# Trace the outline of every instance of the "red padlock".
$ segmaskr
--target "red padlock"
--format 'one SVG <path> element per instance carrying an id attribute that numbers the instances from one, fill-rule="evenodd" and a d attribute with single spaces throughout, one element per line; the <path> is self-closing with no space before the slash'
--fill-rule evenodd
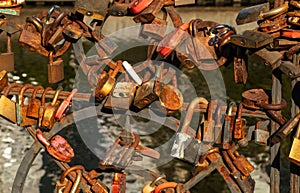
<path id="1" fill-rule="evenodd" d="M 40 143 L 41 143 L 45 146 L 47 151 L 51 156 L 60 161 L 65 162 L 70 162 L 74 156 L 74 152 L 73 149 L 69 143 L 64 138 L 59 135 L 55 135 L 54 138 L 53 136 L 49 142 L 43 135 L 43 132 L 39 129 L 37 129 L 36 132 L 36 136 Z"/>
<path id="2" fill-rule="evenodd" d="M 178 28 L 176 29 L 165 37 L 159 44 L 157 48 L 157 51 L 162 55 L 165 57 L 166 57 L 177 47 L 180 42 L 180 41 L 184 40 L 184 36 L 186 35 L 186 36 L 190 35 L 185 31 L 189 28 L 190 23 L 188 22 L 186 22 Z"/>
<path id="3" fill-rule="evenodd" d="M 130 11 L 134 14 L 135 14 L 135 15 L 140 13 L 148 7 L 154 0 L 135 0 L 131 2 L 129 6 Z"/>
<path id="4" fill-rule="evenodd" d="M 55 119 L 59 120 L 66 115 L 66 114 L 70 109 L 72 105 L 72 102 L 71 101 L 74 96 L 78 90 L 77 89 L 73 89 L 69 96 L 61 103 L 55 115 Z"/>

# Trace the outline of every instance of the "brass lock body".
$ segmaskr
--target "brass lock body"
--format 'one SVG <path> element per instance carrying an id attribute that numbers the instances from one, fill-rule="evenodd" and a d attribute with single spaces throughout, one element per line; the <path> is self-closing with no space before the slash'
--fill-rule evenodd
<path id="1" fill-rule="evenodd" d="M 46 103 L 43 108 L 41 124 L 41 127 L 47 129 L 47 130 L 51 130 L 56 121 L 55 119 L 55 115 L 60 103 L 58 100 L 59 92 L 60 94 L 61 89 L 58 89 L 56 92 L 54 97 L 51 103 Z"/>
<path id="2" fill-rule="evenodd" d="M 102 71 L 98 78 L 97 84 L 95 90 L 95 99 L 99 102 L 100 102 L 113 90 L 115 83 L 116 79 L 115 78 L 117 75 L 122 66 L 122 62 L 118 60 L 116 68 L 113 70 L 111 70 L 107 73 L 106 71 Z"/>

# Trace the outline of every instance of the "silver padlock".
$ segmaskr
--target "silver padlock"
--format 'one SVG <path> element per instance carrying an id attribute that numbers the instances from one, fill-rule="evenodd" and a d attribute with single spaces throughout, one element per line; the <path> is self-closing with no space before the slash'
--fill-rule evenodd
<path id="1" fill-rule="evenodd" d="M 256 123 L 256 127 L 254 131 L 254 137 L 255 143 L 262 145 L 267 145 L 268 138 L 270 137 L 270 132 L 268 130 L 267 126 L 269 125 L 270 121 L 268 120 L 264 121 L 259 121 Z"/>
<path id="2" fill-rule="evenodd" d="M 200 156 L 208 150 L 210 149 L 211 145 L 203 143 L 204 142 L 200 141 L 201 137 L 201 129 L 200 129 L 196 132 L 196 136 L 191 136 L 193 135 L 188 134 L 188 129 L 190 125 L 193 115 L 194 111 L 196 107 L 199 103 L 208 105 L 208 101 L 204 98 L 200 97 L 195 99 L 190 103 L 190 104 L 183 124 L 180 132 L 177 132 L 176 135 L 174 143 L 171 150 L 171 156 L 172 156 L 176 158 L 181 159 L 193 164 L 197 164 Z"/>

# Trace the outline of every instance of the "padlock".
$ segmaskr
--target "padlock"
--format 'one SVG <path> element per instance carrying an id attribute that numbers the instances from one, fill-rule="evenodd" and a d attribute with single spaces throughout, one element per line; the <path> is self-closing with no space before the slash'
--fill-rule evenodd
<path id="1" fill-rule="evenodd" d="M 289 153 L 288 160 L 293 163 L 299 166 L 300 166 L 300 155 L 299 151 L 300 143 L 300 122 L 298 122 L 298 127 L 296 133 L 295 133 L 291 148 Z"/>
<path id="2" fill-rule="evenodd" d="M 242 118 L 242 113 L 243 105 L 244 104 L 240 103 L 236 116 L 235 123 L 234 122 L 233 138 L 236 139 L 243 139 L 245 136 L 246 123 L 246 119 Z"/>
<path id="3" fill-rule="evenodd" d="M 126 191 L 126 174 L 124 173 L 118 172 L 114 172 L 114 174 L 111 186 L 111 192 L 114 193 L 125 193 Z"/>
<path id="4" fill-rule="evenodd" d="M 158 99 L 158 95 L 155 92 L 156 85 L 159 84 L 158 81 L 154 80 L 150 80 L 150 81 L 145 82 L 139 87 L 138 88 L 136 92 L 136 96 L 135 96 L 133 105 L 139 109 L 142 109 L 149 105 L 153 102 Z"/>
<path id="5" fill-rule="evenodd" d="M 256 124 L 254 132 L 254 137 L 255 143 L 259 144 L 260 145 L 267 145 L 268 140 L 270 136 L 270 132 L 268 130 L 267 126 L 269 125 L 270 121 L 268 120 L 264 121 L 258 121 Z"/>
<path id="6" fill-rule="evenodd" d="M 8 78 L 7 71 L 6 70 L 2 70 L 0 73 L 0 91 L 3 91 L 4 88 L 8 86 Z"/>
<path id="7" fill-rule="evenodd" d="M 99 168 L 104 170 L 108 168 L 123 169 L 125 169 L 131 161 L 132 160 L 132 156 L 135 154 L 135 150 L 138 145 L 140 141 L 140 139 L 138 135 L 134 133 L 134 142 L 133 142 L 129 145 L 127 144 L 121 145 L 122 140 L 119 138 L 117 138 L 113 145 L 112 145 L 106 153 L 105 157 L 104 158 L 99 164 Z"/>
<path id="8" fill-rule="evenodd" d="M 131 12 L 131 13 L 135 14 L 135 15 L 140 13 L 148 7 L 154 0 L 133 0 L 129 5 L 129 9 Z"/>
<path id="9" fill-rule="evenodd" d="M 232 159 L 233 163 L 237 170 L 239 170 L 243 176 L 248 177 L 252 171 L 254 171 L 255 168 L 254 167 L 249 161 L 247 158 L 241 156 L 237 150 L 236 149 L 233 153 L 231 149 L 230 148 L 227 152 L 231 159 Z"/>
<path id="10" fill-rule="evenodd" d="M 57 193 L 61 193 L 74 192 L 74 193 L 78 191 L 80 182 L 82 178 L 84 169 L 83 166 L 79 165 L 76 165 L 69 168 L 70 169 L 65 170 L 61 176 L 60 180 L 56 183 L 56 187 L 54 192 Z M 72 172 L 76 172 L 76 177 L 74 181 L 74 183 L 73 183 L 66 177 Z"/>
<path id="11" fill-rule="evenodd" d="M 0 56 L 0 70 L 5 70 L 9 72 L 14 71 L 14 53 L 12 52 L 11 45 L 11 34 L 7 33 L 7 52 L 5 53 L 1 53 Z"/>
<path id="12" fill-rule="evenodd" d="M 228 167 L 230 171 L 230 175 L 238 185 L 239 192 L 248 193 L 253 193 L 254 191 L 255 181 L 254 181 L 249 174 L 247 177 L 242 175 L 241 173 L 236 167 L 232 160 L 230 150 L 225 150 L 227 151 L 222 151 L 222 157 L 226 165 L 226 167 Z M 227 179 L 226 181 L 228 181 Z"/>
<path id="13" fill-rule="evenodd" d="M 189 37 L 189 35 L 186 31 L 189 27 L 190 23 L 188 22 L 186 23 L 185 23 L 168 34 L 161 40 L 156 50 L 157 51 L 163 56 L 165 57 L 169 56 L 174 49 L 178 46 L 180 42 L 182 42 Z"/>
<path id="14" fill-rule="evenodd" d="M 60 101 L 58 101 L 58 97 L 60 92 L 62 89 L 57 89 L 59 90 L 56 90 L 55 94 L 51 103 L 46 103 L 43 108 L 43 114 L 41 123 L 40 127 L 46 130 L 51 130 L 56 121 L 55 119 L 55 115 L 59 106 Z"/>
<path id="15" fill-rule="evenodd" d="M 36 95 L 39 90 L 43 90 L 45 89 L 41 86 L 36 86 L 34 90 L 31 97 L 28 102 L 27 115 L 28 117 L 38 119 L 39 117 L 39 109 L 41 105 L 41 101 L 40 100 L 36 98 Z"/>
<path id="16" fill-rule="evenodd" d="M 265 48 L 262 48 L 252 54 L 251 57 L 252 57 L 261 61 L 266 65 L 272 68 L 273 69 L 277 68 L 280 65 L 281 61 L 282 57 L 283 59 L 283 54 L 282 54 L 278 51 L 271 51 Z"/>
<path id="17" fill-rule="evenodd" d="M 216 107 L 216 101 L 212 100 L 209 104 L 207 109 L 206 116 L 205 120 L 203 124 L 203 141 L 206 142 L 210 143 L 214 143 L 214 138 L 215 140 L 214 133 L 215 135 L 214 130 L 215 122 L 213 118 L 213 114 Z"/>
<path id="18" fill-rule="evenodd" d="M 11 88 L 16 87 L 21 87 L 22 85 L 18 83 L 11 83 L 11 84 L 7 86 L 4 90 L 4 94 L 2 96 L 1 94 L 0 103 L 0 107 L 1 105 L 0 111 L 0 115 L 4 118 L 12 122 L 13 123 L 17 123 L 16 116 L 16 107 L 15 102 L 14 102 L 8 98 L 8 95 L 11 89 Z"/>
<path id="19" fill-rule="evenodd" d="M 137 23 L 151 23 L 161 10 L 163 6 L 163 1 L 161 0 L 153 0 L 143 11 L 133 18 L 133 20 Z"/>
<path id="20" fill-rule="evenodd" d="M 63 35 L 63 32 L 67 25 L 68 25 L 72 22 L 67 17 L 71 15 L 71 11 L 63 11 L 57 16 L 53 22 L 51 22 L 48 20 L 46 20 L 43 26 L 41 36 L 42 34 L 42 45 L 49 51 L 53 51 L 55 54 L 65 43 L 65 39 Z M 51 16 L 47 15 L 46 19 L 52 19 Z"/>
<path id="21" fill-rule="evenodd" d="M 75 41 L 81 38 L 83 34 L 83 32 L 80 27 L 80 25 L 75 22 L 71 22 L 73 23 L 66 25 L 62 32 L 67 41 Z"/>
<path id="22" fill-rule="evenodd" d="M 53 52 L 49 52 L 49 57 L 48 55 L 49 60 L 48 65 L 48 82 L 49 84 L 53 84 L 62 81 L 64 78 L 64 64 L 62 59 L 58 57 L 56 61 L 52 61 L 54 60 L 53 56 Z"/>
<path id="23" fill-rule="evenodd" d="M 28 104 L 25 104 L 25 97 L 24 95 L 26 90 L 29 89 L 34 89 L 34 86 L 29 84 L 27 84 L 22 87 L 22 88 L 19 95 L 19 100 L 17 104 L 16 102 L 16 108 L 17 124 L 20 126 L 29 126 L 35 124 L 37 124 L 38 119 L 28 117 L 27 114 L 28 108 Z"/>
<path id="24" fill-rule="evenodd" d="M 161 19 L 157 17 L 155 17 L 153 21 L 150 23 L 148 23 L 142 24 L 141 28 L 140 33 L 141 36 L 147 39 L 149 37 L 154 39 L 158 41 L 160 41 L 165 36 L 167 25 L 167 15 L 164 11 L 163 14 L 163 18 Z"/>
<path id="25" fill-rule="evenodd" d="M 95 90 L 95 99 L 99 102 L 101 102 L 112 90 L 115 85 L 116 78 L 115 78 L 119 72 L 122 66 L 122 62 L 121 61 L 117 61 L 117 65 L 115 69 L 113 70 L 109 70 L 108 74 L 104 69 L 98 77 L 97 84 Z"/>
<path id="26" fill-rule="evenodd" d="M 246 84 L 248 76 L 248 59 L 245 53 L 246 51 L 246 49 L 238 46 L 236 49 L 236 54 L 234 57 L 234 77 L 235 83 L 240 84 Z"/>
<path id="27" fill-rule="evenodd" d="M 20 45 L 26 48 L 31 51 L 40 53 L 41 54 L 45 56 L 48 56 L 49 53 L 48 52 L 41 44 L 41 36 L 39 32 L 38 33 L 38 29 L 32 20 L 32 18 L 28 18 L 30 17 L 26 18 L 26 23 L 23 29 L 20 34 L 18 41 Z"/>
<path id="28" fill-rule="evenodd" d="M 266 33 L 257 31 L 250 30 L 246 30 L 241 34 L 234 34 L 230 36 L 230 43 L 231 43 L 238 46 L 249 48 L 260 48 L 267 45 L 268 44 L 272 43 L 274 39 L 273 38 L 271 35 Z"/>
<path id="29" fill-rule="evenodd" d="M 168 182 L 164 179 L 167 178 L 163 175 L 161 176 L 159 176 L 151 182 L 150 182 L 143 186 L 142 191 L 142 193 L 151 193 L 155 190 L 156 186 L 165 182 Z"/>
<path id="30" fill-rule="evenodd" d="M 105 108 L 112 109 L 128 109 L 132 106 L 131 105 L 133 102 L 137 86 L 137 84 L 136 83 L 128 82 L 117 82 L 113 90 L 111 95 L 109 95 L 104 105 Z"/>
<path id="31" fill-rule="evenodd" d="M 46 105 L 46 95 L 48 91 L 52 90 L 52 88 L 48 87 L 46 88 L 45 88 L 41 97 L 41 103 L 38 113 L 38 127 L 41 127 L 42 123 L 43 116 Z"/>
<path id="32" fill-rule="evenodd" d="M 194 138 L 192 135 L 188 134 L 188 130 L 194 111 L 196 107 L 199 103 L 208 105 L 208 101 L 204 98 L 200 97 L 195 99 L 190 103 L 185 119 L 181 128 L 181 131 L 176 133 L 175 140 L 173 145 L 171 149 L 171 156 L 180 159 L 182 159 L 190 163 L 194 164 L 198 163 L 199 157 L 210 148 L 210 144 L 204 144 L 201 140 L 201 129 L 198 129 Z"/>
<path id="33" fill-rule="evenodd" d="M 188 58 L 191 58 L 194 63 L 196 64 L 199 69 L 204 70 L 213 70 L 219 67 L 216 62 L 217 58 L 216 51 L 214 46 L 208 44 L 210 38 L 207 34 L 208 28 L 211 28 L 219 24 L 214 22 L 208 21 L 203 21 L 200 19 L 195 19 L 190 21 L 189 32 L 191 35 L 192 44 L 191 42 L 191 48 L 188 47 L 190 53 Z"/>
<path id="34" fill-rule="evenodd" d="M 72 148 L 68 142 L 62 137 L 60 135 L 56 135 L 49 141 L 43 136 L 43 132 L 39 129 L 37 129 L 36 132 L 36 136 L 40 143 L 44 145 L 47 151 L 51 156 L 60 161 L 65 162 L 70 162 L 74 156 L 74 152 Z"/>
<path id="35" fill-rule="evenodd" d="M 63 100 L 63 101 L 58 108 L 55 114 L 55 119 L 58 120 L 59 120 L 66 115 L 71 108 L 72 106 L 72 101 L 71 101 L 74 96 L 77 92 L 78 91 L 77 89 L 73 89 L 72 91 L 67 98 Z"/>
<path id="36" fill-rule="evenodd" d="M 158 91 L 156 92 L 158 95 L 160 103 L 167 111 L 168 112 L 173 112 L 178 110 L 182 107 L 183 103 L 183 98 L 182 94 L 179 89 L 171 85 L 162 83 L 159 83 L 159 88 L 157 88 Z"/>
<path id="37" fill-rule="evenodd" d="M 235 102 L 231 102 L 228 106 L 227 112 L 224 120 L 223 139 L 222 148 L 225 149 L 229 149 L 230 145 L 230 141 L 232 140 L 233 124 L 235 120 L 234 117 L 233 112 L 232 114 L 233 107 L 236 107 L 236 103 Z"/>

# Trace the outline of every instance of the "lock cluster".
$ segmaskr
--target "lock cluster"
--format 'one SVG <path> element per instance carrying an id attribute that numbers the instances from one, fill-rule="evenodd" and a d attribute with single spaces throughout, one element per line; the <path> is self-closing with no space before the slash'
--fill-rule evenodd
<path id="1" fill-rule="evenodd" d="M 55 192 L 126 193 L 126 173 L 132 169 L 138 170 L 140 175 L 150 180 L 140 191 L 146 193 L 172 192 L 187 193 L 213 171 L 218 171 L 232 193 L 254 193 L 255 183 L 251 175 L 255 168 L 247 158 L 239 153 L 239 148 L 247 147 L 251 141 L 263 146 L 270 146 L 272 162 L 276 162 L 278 144 L 292 133 L 294 136 L 287 160 L 296 167 L 300 167 L 300 114 L 299 109 L 294 106 L 295 113 L 288 119 L 282 115 L 281 111 L 287 108 L 287 101 L 281 98 L 281 75 L 287 75 L 295 86 L 299 77 L 299 32 L 300 2 L 293 0 L 284 2 L 279 0 L 242 9 L 237 16 L 236 21 L 238 25 L 256 21 L 259 27 L 239 33 L 232 26 L 202 19 L 193 19 L 184 23 L 174 8 L 179 1 L 165 0 L 100 1 L 92 1 L 88 3 L 82 0 L 77 0 L 74 12 L 62 9 L 57 5 L 35 16 L 28 16 L 23 25 L 9 21 L 3 14 L 0 18 L 0 32 L 5 31 L 7 39 L 7 53 L 0 54 L 0 88 L 1 92 L 0 105 L 0 116 L 17 125 L 25 128 L 35 141 L 21 165 L 13 187 L 14 192 L 22 192 L 25 179 L 31 162 L 43 147 L 63 171 L 60 179 L 56 184 Z M 158 174 L 135 163 L 142 163 L 146 157 L 158 160 L 163 156 L 156 149 L 143 145 L 139 134 L 131 128 L 130 121 L 126 121 L 125 126 L 108 149 L 95 170 L 87 171 L 83 163 L 74 165 L 71 161 L 76 158 L 76 149 L 62 136 L 57 133 L 72 123 L 76 111 L 80 111 L 82 115 L 81 120 L 89 118 L 91 107 L 87 107 L 74 111 L 71 106 L 74 98 L 79 100 L 96 101 L 97 115 L 117 110 L 121 112 L 128 111 L 147 119 L 146 112 L 157 113 L 157 118 L 162 111 L 168 115 L 163 125 L 176 131 L 172 145 L 168 152 L 164 152 L 174 158 L 193 166 L 192 177 L 183 183 L 170 181 L 164 174 Z M 240 102 L 227 102 L 199 97 L 187 102 L 178 86 L 180 79 L 173 68 L 166 66 L 164 62 L 189 70 L 198 69 L 204 71 L 212 71 L 233 64 L 233 76 L 236 84 L 246 84 L 248 77 L 248 56 L 254 56 L 269 66 L 273 74 L 273 83 L 272 92 L 259 88 L 242 91 Z M 50 87 L 36 86 L 30 84 L 8 83 L 7 72 L 14 70 L 14 57 L 11 47 L 11 37 L 19 31 L 18 43 L 29 50 L 48 57 L 48 83 L 57 83 L 64 79 L 64 65 L 61 57 L 72 45 L 81 70 L 85 76 L 90 87 L 90 92 L 81 94 L 77 88 L 65 92 L 61 87 L 55 90 Z M 131 16 L 135 22 L 140 24 L 139 36 L 154 43 L 149 45 L 146 60 L 136 66 L 125 60 L 114 61 L 110 56 L 119 46 L 100 32 L 108 16 Z M 95 44 L 96 54 L 88 57 L 84 51 L 83 40 L 88 40 Z M 111 173 L 113 177 L 110 187 L 100 179 L 102 172 Z M 276 179 L 278 175 L 271 167 L 271 188 L 278 186 Z M 178 120 L 175 115 L 179 111 L 186 112 L 183 121 Z M 168 17 L 175 28 L 167 33 Z M 200 120 L 196 127 L 191 124 L 196 115 Z M 249 120 L 254 118 L 256 123 L 251 125 Z M 11 9 L 11 4 L 7 3 L 3 6 Z"/>

